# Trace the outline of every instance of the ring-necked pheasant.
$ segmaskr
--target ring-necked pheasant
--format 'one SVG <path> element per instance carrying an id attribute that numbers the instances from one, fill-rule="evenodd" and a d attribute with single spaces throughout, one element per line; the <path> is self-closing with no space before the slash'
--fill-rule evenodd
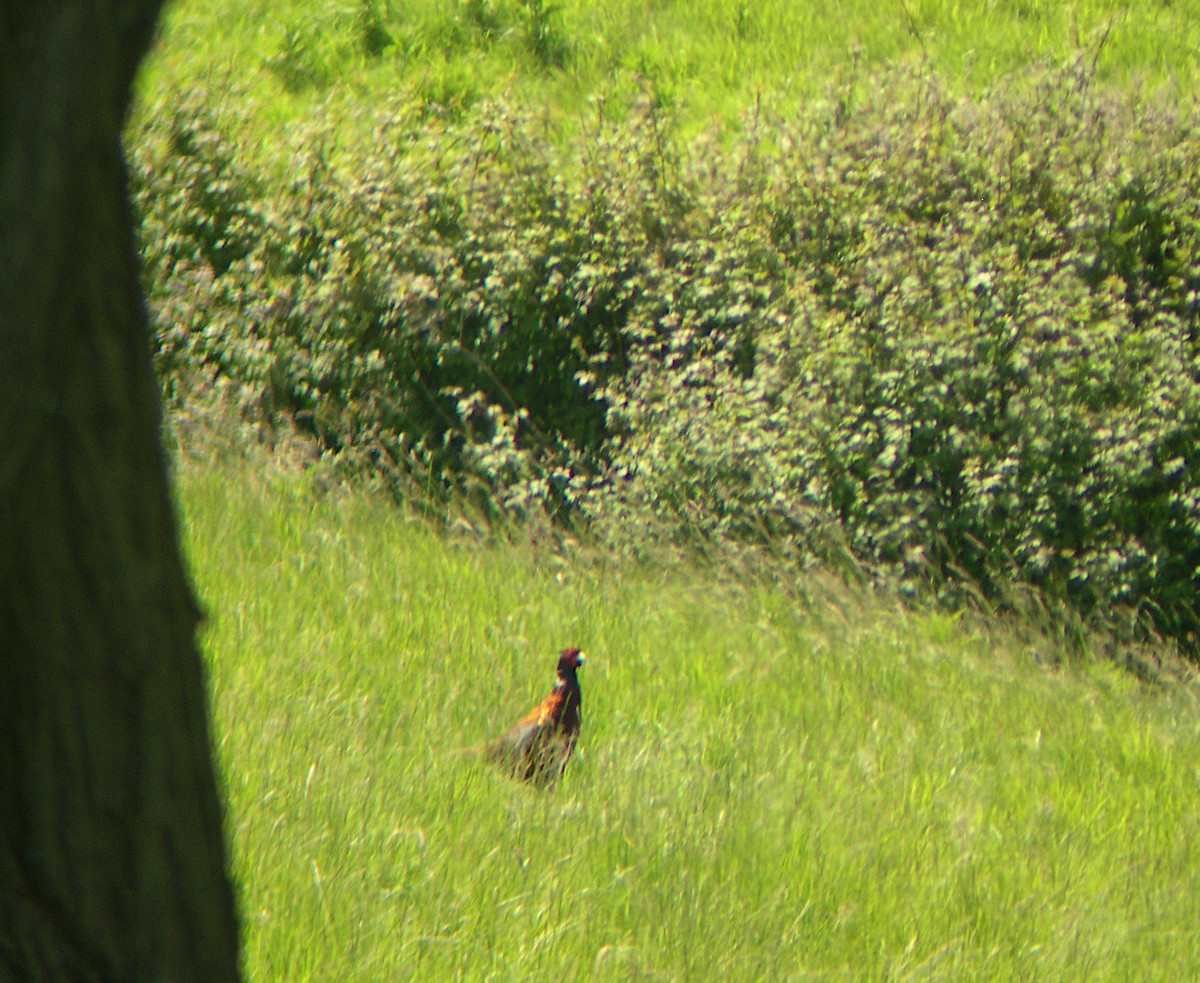
<path id="1" fill-rule="evenodd" d="M 539 786 L 549 785 L 561 776 L 576 744 L 581 724 L 581 692 L 576 671 L 586 660 L 579 648 L 569 647 L 562 650 L 558 659 L 556 681 L 549 695 L 503 735 L 480 749 L 484 758 L 512 777 Z"/>

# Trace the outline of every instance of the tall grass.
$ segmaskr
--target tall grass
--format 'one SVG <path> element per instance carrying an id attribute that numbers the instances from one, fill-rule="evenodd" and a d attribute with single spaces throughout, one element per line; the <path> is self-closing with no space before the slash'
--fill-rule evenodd
<path id="1" fill-rule="evenodd" d="M 1189 689 L 1146 686 L 1103 662 L 1045 669 L 1017 636 L 941 615 L 908 613 L 815 578 L 787 592 L 681 566 L 626 564 L 542 548 L 441 536 L 380 498 L 325 489 L 311 473 L 185 461 L 178 481 L 191 564 L 210 617 L 204 634 L 244 920 L 249 980 L 1196 979 L 1200 970 L 1192 923 L 1200 890 L 1200 815 L 1195 808 L 1200 721 Z M 511 783 L 455 749 L 493 735 L 547 690 L 556 648 L 570 642 L 585 648 L 583 741 L 561 786 L 543 795 Z"/>
<path id="2" fill-rule="evenodd" d="M 631 97 L 649 92 L 698 123 L 735 121 L 759 100 L 778 106 L 809 97 L 831 80 L 899 61 L 922 60 L 943 77 L 973 89 L 1019 73 L 1033 60 L 1060 60 L 1104 37 L 1099 60 L 1099 74 L 1119 84 L 1193 83 L 1200 25 L 1193 2 L 1145 4 L 1134 11 L 1111 0 L 961 0 L 949 4 L 940 0 L 850 0 L 837 4 L 775 0 L 679 0 L 649 4 L 632 0 L 459 0 L 450 4 L 436 0 L 342 0 L 334 5 L 287 0 L 176 0 L 164 23 L 161 44 L 147 71 L 144 89 L 149 95 L 203 83 L 249 108 L 263 134 L 318 107 L 380 104 L 399 95 L 443 113 L 460 111 L 480 99 L 500 94 L 545 111 L 553 126 L 569 132 L 601 112 L 619 112 Z"/>

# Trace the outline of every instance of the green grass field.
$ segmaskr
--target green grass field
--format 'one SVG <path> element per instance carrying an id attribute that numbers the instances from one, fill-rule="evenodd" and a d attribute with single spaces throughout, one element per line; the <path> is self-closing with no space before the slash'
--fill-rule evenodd
<path id="1" fill-rule="evenodd" d="M 912 614 L 815 578 L 787 592 L 678 565 L 628 565 L 591 556 L 542 553 L 536 543 L 493 544 L 442 536 L 370 492 L 324 491 L 310 475 L 280 468 L 184 461 L 177 480 L 193 572 L 210 617 L 204 634 L 244 924 L 249 980 L 933 980 L 1200 979 L 1193 924 L 1200 887 L 1200 815 L 1196 809 L 1200 729 L 1192 690 L 1176 683 L 1150 688 L 1104 660 L 1049 669 L 1016 634 L 936 614 Z M 545 794 L 514 785 L 456 749 L 496 733 L 547 691 L 557 648 L 572 641 L 586 649 L 584 736 L 563 784 Z"/>
<path id="2" fill-rule="evenodd" d="M 181 457 L 176 476 L 189 560 L 209 618 L 203 632 L 250 981 L 540 980 L 1200 980 L 1194 922 L 1200 891 L 1200 722 L 1192 683 L 1143 683 L 1105 657 L 1084 658 L 1027 625 L 909 610 L 814 573 L 784 589 L 743 573 L 666 560 L 640 563 L 547 546 L 532 535 L 508 541 L 435 530 L 379 493 L 326 486 L 322 474 L 261 459 Z M 799 3 L 462 0 L 458 2 L 175 0 L 142 81 L 143 110 L 194 86 L 248 128 L 239 146 L 286 160 L 287 123 L 317 115 L 352 141 L 367 109 L 396 100 L 447 115 L 502 95 L 564 132 L 647 91 L 696 126 L 728 126 L 760 100 L 776 110 L 845 74 L 861 79 L 890 62 L 926 62 L 951 84 L 976 91 L 1019 77 L 1031 60 L 1095 52 L 1104 83 L 1141 89 L 1195 83 L 1200 3 L 1001 0 Z M 496 734 L 547 692 L 557 649 L 572 642 L 587 650 L 581 747 L 560 787 L 541 794 L 510 782 L 458 750 Z"/>
<path id="3" fill-rule="evenodd" d="M 728 125 L 760 102 L 785 111 L 790 101 L 807 99 L 832 80 L 874 71 L 887 63 L 923 61 L 948 80 L 972 89 L 1021 76 L 1032 60 L 1064 61 L 1081 49 L 1099 49 L 1099 76 L 1122 85 L 1154 86 L 1174 81 L 1186 88 L 1196 81 L 1195 53 L 1200 43 L 1200 7 L 1192 0 L 1144 4 L 1135 9 L 1112 0 L 900 0 L 799 3 L 782 0 L 670 0 L 646 4 L 629 0 L 459 0 L 455 2 L 363 0 L 318 4 L 296 0 L 176 0 L 165 19 L 162 44 L 148 67 L 144 88 L 150 95 L 200 85 L 249 116 L 256 133 L 271 134 L 278 125 L 321 111 L 349 119 L 364 109 L 398 99 L 450 113 L 498 95 L 545 114 L 552 127 L 570 133 L 602 112 L 619 114 L 631 98 L 647 91 L 697 125 Z"/>

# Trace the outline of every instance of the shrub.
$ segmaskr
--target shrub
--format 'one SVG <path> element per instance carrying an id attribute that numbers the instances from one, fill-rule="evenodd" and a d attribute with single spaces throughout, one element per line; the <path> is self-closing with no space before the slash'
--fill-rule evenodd
<path id="1" fill-rule="evenodd" d="M 394 108 L 382 114 L 370 150 L 323 154 L 335 142 L 319 121 L 282 187 L 241 171 L 228 137 L 195 105 L 153 116 L 135 144 L 134 167 L 164 383 L 199 371 L 269 418 L 293 418 L 346 462 L 413 479 L 443 498 L 467 495 L 491 514 L 544 512 L 625 539 L 663 535 L 685 543 L 764 544 L 797 560 L 828 559 L 843 550 L 881 575 L 952 599 L 965 591 L 1000 596 L 1016 581 L 1099 617 L 1127 610 L 1181 640 L 1197 632 L 1196 574 L 1200 566 L 1197 339 L 1200 174 L 1193 116 L 1171 106 L 1123 102 L 1095 88 L 1087 72 L 1075 66 L 1029 86 L 970 101 L 949 97 L 931 78 L 885 77 L 862 98 L 809 106 L 799 118 L 751 128 L 737 145 L 680 139 L 653 104 L 564 150 L 549 143 L 533 123 L 496 104 L 449 123 Z"/>
<path id="2" fill-rule="evenodd" d="M 204 371 L 232 381 L 266 415 L 294 418 L 332 451 L 359 450 L 358 457 L 406 476 L 418 473 L 446 492 L 473 490 L 485 505 L 525 510 L 534 503 L 561 512 L 576 459 L 602 457 L 605 407 L 596 395 L 598 385 L 621 364 L 625 273 L 604 247 L 611 216 L 594 210 L 588 194 L 570 194 L 547 157 L 501 109 L 481 131 L 451 130 L 443 141 L 463 140 L 453 155 L 414 150 L 404 119 L 384 121 L 379 133 L 380 156 L 345 171 L 333 168 L 319 151 L 293 163 L 293 182 L 272 198 L 234 165 L 226 143 L 207 115 L 187 106 L 155 123 L 166 138 L 142 140 L 134 160 L 150 295 L 160 317 L 158 360 L 167 381 L 187 371 Z"/>
<path id="3" fill-rule="evenodd" d="M 756 354 L 751 382 L 732 359 L 649 360 L 647 377 L 631 379 L 631 433 L 616 463 L 633 476 L 624 497 L 664 517 L 668 528 L 798 541 L 807 555 L 847 546 L 859 561 L 909 584 L 1001 594 L 1011 581 L 1030 583 L 1086 612 L 1110 615 L 1122 608 L 1148 612 L 1159 629 L 1181 638 L 1196 631 L 1195 577 L 1200 566 L 1195 440 L 1198 415 L 1195 278 L 1197 159 L 1191 121 L 1110 102 L 1070 71 L 1031 92 L 971 106 L 952 100 L 921 80 L 904 100 L 891 85 L 853 114 L 809 119 L 789 151 L 771 160 L 740 161 L 741 170 L 760 168 L 761 235 L 770 237 L 791 269 L 786 298 L 752 321 Z"/>

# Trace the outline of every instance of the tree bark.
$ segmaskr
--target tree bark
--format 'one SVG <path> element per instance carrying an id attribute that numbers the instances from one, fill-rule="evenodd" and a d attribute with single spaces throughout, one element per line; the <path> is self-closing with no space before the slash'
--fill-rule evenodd
<path id="1" fill-rule="evenodd" d="M 237 980 L 237 925 L 213 764 L 204 672 L 194 636 L 200 615 L 181 561 L 160 433 L 160 405 L 152 367 L 120 138 L 136 69 L 150 42 L 162 0 L 0 0 L 0 978 L 28 980 Z"/>

